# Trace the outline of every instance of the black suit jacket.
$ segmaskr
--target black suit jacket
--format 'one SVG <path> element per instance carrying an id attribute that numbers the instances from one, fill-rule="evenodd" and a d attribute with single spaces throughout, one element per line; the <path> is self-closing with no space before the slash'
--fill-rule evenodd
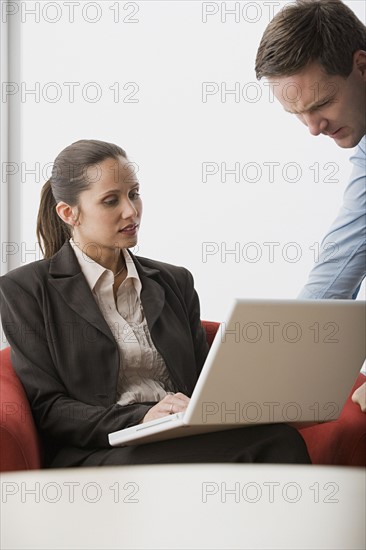
<path id="1" fill-rule="evenodd" d="M 145 403 L 122 406 L 115 403 L 120 358 L 117 344 L 91 292 L 70 244 L 66 243 L 50 260 L 41 260 L 18 268 L 0 278 L 0 308 L 4 330 L 12 350 L 13 365 L 26 390 L 37 426 L 46 441 L 49 463 L 61 451 L 65 465 L 84 455 L 86 450 L 108 448 L 108 433 L 137 424 L 154 403 Z M 208 351 L 204 330 L 200 321 L 199 299 L 194 289 L 192 275 L 184 268 L 131 255 L 142 282 L 141 300 L 154 344 L 163 357 L 176 389 L 190 396 L 193 390 Z"/>

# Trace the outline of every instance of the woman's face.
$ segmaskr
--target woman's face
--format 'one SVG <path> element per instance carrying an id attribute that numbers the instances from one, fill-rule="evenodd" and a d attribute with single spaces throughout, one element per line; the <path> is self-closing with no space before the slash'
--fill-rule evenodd
<path id="1" fill-rule="evenodd" d="M 73 239 L 86 254 L 94 258 L 98 256 L 105 257 L 114 252 L 123 248 L 133 248 L 137 243 L 142 211 L 142 203 L 139 193 L 139 183 L 135 174 L 134 165 L 124 158 L 119 156 L 118 160 L 109 158 L 87 170 L 88 177 L 91 182 L 90 187 L 79 195 L 79 207 L 77 211 L 77 223 L 74 228 Z"/>

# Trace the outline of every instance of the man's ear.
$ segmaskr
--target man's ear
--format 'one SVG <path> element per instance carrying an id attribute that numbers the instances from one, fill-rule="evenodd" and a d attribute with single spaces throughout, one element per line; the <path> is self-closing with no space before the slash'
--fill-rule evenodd
<path id="1" fill-rule="evenodd" d="M 60 201 L 56 206 L 56 211 L 59 217 L 67 224 L 71 226 L 75 226 L 77 222 L 77 213 L 74 212 L 71 206 L 64 202 Z"/>
<path id="2" fill-rule="evenodd" d="M 354 63 L 354 67 L 362 76 L 365 82 L 366 82 L 366 51 L 362 50 L 359 50 L 354 53 L 353 59 Z"/>

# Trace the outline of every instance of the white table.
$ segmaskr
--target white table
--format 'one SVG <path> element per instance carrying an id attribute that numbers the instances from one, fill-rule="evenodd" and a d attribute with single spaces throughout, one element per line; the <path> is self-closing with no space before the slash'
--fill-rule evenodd
<path id="1" fill-rule="evenodd" d="M 1 475 L 1 549 L 22 549 L 176 549 L 200 548 L 219 549 L 332 549 L 365 549 L 365 470 L 357 468 L 289 465 L 200 464 L 196 465 L 168 465 L 86 468 L 5 473 Z"/>

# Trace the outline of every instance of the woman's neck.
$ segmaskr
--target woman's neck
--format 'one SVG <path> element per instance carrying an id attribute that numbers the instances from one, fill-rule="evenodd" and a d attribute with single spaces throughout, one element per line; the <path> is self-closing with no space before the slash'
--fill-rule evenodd
<path id="1" fill-rule="evenodd" d="M 122 271 L 125 266 L 125 262 L 124 257 L 122 250 L 117 248 L 111 249 L 97 245 L 88 243 L 84 245 L 73 238 L 74 244 L 81 250 L 83 254 L 87 256 L 100 265 L 107 269 L 111 270 L 115 276 Z"/>

